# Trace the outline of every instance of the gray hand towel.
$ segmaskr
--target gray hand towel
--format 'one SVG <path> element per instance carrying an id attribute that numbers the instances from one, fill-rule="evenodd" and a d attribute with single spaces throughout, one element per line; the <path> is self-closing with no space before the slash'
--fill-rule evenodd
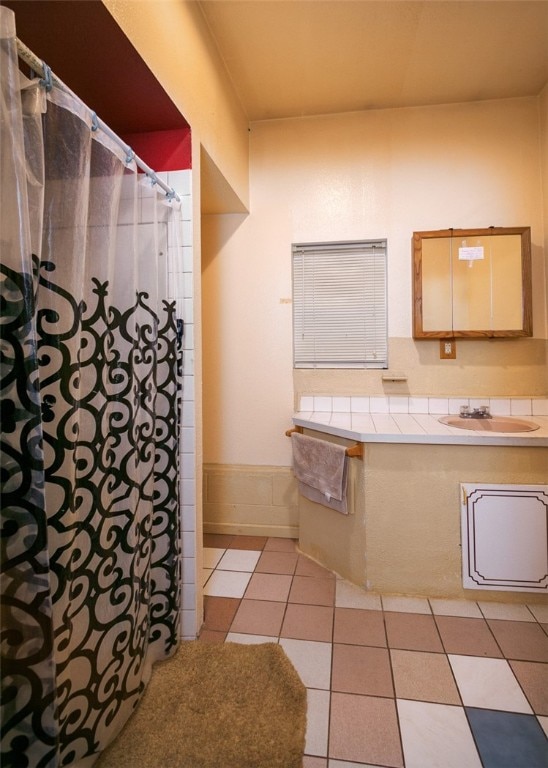
<path id="1" fill-rule="evenodd" d="M 345 447 L 337 444 L 307 436 L 295 432 L 291 434 L 293 453 L 293 467 L 295 475 L 299 483 L 299 490 L 305 497 L 346 514 L 347 457 Z"/>

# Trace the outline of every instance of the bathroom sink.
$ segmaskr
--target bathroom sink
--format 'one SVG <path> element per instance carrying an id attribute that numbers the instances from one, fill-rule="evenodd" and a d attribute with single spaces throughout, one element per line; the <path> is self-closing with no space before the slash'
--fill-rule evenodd
<path id="1" fill-rule="evenodd" d="M 490 418 L 464 418 L 456 416 L 446 416 L 439 418 L 439 422 L 450 426 L 468 430 L 488 432 L 508 433 L 512 433 L 534 431 L 540 426 L 533 422 L 513 417 L 499 416 L 494 416 Z"/>

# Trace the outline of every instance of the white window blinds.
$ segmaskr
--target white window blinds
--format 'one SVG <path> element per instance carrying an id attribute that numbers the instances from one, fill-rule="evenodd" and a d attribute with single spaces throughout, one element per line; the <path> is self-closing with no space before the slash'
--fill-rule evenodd
<path id="1" fill-rule="evenodd" d="M 299 368 L 387 368 L 386 240 L 373 241 L 309 244 L 293 244 L 293 311 L 294 367 Z"/>

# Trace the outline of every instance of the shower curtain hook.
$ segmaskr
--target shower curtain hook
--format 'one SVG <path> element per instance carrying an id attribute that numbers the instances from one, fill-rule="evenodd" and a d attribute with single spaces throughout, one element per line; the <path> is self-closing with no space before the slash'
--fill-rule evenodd
<path id="1" fill-rule="evenodd" d="M 91 127 L 91 131 L 94 132 L 98 130 L 99 128 L 98 118 L 96 112 L 92 110 L 91 115 L 92 122 Z"/>
<path id="2" fill-rule="evenodd" d="M 133 150 L 129 147 L 127 147 L 127 154 L 125 162 L 127 166 L 128 165 L 134 160 L 135 156 L 135 154 Z"/>
<path id="3" fill-rule="evenodd" d="M 46 92 L 50 92 L 53 88 L 52 75 L 52 71 L 50 67 L 42 60 L 42 65 L 44 76 L 40 81 L 40 85 L 45 87 Z"/>

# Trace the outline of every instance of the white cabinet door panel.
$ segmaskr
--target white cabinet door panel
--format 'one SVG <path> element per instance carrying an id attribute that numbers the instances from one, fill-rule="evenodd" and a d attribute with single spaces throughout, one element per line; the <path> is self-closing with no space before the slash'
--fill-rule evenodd
<path id="1" fill-rule="evenodd" d="M 463 587 L 475 589 L 489 589 L 548 593 L 548 485 L 519 486 L 513 485 L 461 484 L 462 555 L 463 559 Z"/>

